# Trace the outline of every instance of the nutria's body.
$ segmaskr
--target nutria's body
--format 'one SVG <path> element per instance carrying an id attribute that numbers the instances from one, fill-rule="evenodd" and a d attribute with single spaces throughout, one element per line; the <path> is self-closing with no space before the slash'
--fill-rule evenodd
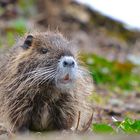
<path id="1" fill-rule="evenodd" d="M 27 129 L 37 131 L 51 130 L 55 130 L 70 129 L 74 124 L 77 119 L 78 110 L 79 111 L 85 110 L 86 106 L 86 101 L 85 95 L 91 92 L 92 88 L 92 83 L 89 75 L 86 70 L 85 70 L 79 66 L 76 54 L 72 49 L 72 45 L 59 33 L 46 32 L 48 33 L 36 33 L 31 35 L 27 35 L 18 42 L 14 48 L 12 48 L 6 56 L 1 65 L 0 76 L 0 92 L 1 114 L 4 114 L 4 116 L 10 123 L 12 131 L 23 131 Z"/>

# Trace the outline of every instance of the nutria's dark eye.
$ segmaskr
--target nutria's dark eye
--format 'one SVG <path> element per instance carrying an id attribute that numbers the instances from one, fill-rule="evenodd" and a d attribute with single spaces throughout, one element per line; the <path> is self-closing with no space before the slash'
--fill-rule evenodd
<path id="1" fill-rule="evenodd" d="M 48 49 L 46 48 L 41 48 L 41 50 L 40 50 L 42 54 L 46 54 L 48 51 Z"/>

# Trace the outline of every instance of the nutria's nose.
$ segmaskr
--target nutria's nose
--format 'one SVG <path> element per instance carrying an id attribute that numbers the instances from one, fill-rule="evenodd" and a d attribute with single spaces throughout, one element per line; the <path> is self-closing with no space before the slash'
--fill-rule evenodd
<path id="1" fill-rule="evenodd" d="M 64 61 L 63 64 L 64 67 L 74 67 L 75 64 L 74 61 Z"/>
<path id="2" fill-rule="evenodd" d="M 63 63 L 63 67 L 74 67 L 75 66 L 75 62 L 73 57 L 71 57 L 65 56 L 62 61 L 63 61 L 62 65 Z"/>

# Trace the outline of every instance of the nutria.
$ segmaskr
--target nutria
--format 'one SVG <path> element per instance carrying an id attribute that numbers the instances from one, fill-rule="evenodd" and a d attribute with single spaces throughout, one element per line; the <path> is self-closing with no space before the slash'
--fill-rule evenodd
<path id="1" fill-rule="evenodd" d="M 88 109 L 86 99 L 88 94 L 92 92 L 92 81 L 87 70 L 82 67 L 79 62 L 76 53 L 75 48 L 72 43 L 65 38 L 63 36 L 61 33 L 53 32 L 47 31 L 49 32 L 28 34 L 24 37 L 19 39 L 19 40 L 13 48 L 11 48 L 2 60 L 1 64 L 0 75 L 0 94 L 1 112 L 0 112 L 9 123 L 12 131 L 17 132 L 23 132 L 27 130 L 35 131 L 58 130 L 69 129 L 74 126 L 77 120 L 77 115 L 80 110 L 83 115 Z M 81 118 L 85 119 L 85 114 Z"/>

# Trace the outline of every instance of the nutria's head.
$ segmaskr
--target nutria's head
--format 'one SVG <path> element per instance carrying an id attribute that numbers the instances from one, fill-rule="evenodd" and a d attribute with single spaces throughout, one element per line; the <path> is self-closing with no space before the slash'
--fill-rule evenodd
<path id="1" fill-rule="evenodd" d="M 30 81 L 30 84 L 38 84 L 43 85 L 43 84 L 47 86 L 50 84 L 57 87 L 58 88 L 63 90 L 68 89 L 75 85 L 75 82 L 78 77 L 78 66 L 75 54 L 75 51 L 73 51 L 72 44 L 61 35 L 61 34 L 57 33 L 53 33 L 49 32 L 50 33 L 40 33 L 32 35 L 27 35 L 24 39 L 24 40 L 20 46 L 18 50 L 17 48 L 15 59 L 17 69 L 17 73 L 24 79 L 26 79 L 26 81 Z"/>

